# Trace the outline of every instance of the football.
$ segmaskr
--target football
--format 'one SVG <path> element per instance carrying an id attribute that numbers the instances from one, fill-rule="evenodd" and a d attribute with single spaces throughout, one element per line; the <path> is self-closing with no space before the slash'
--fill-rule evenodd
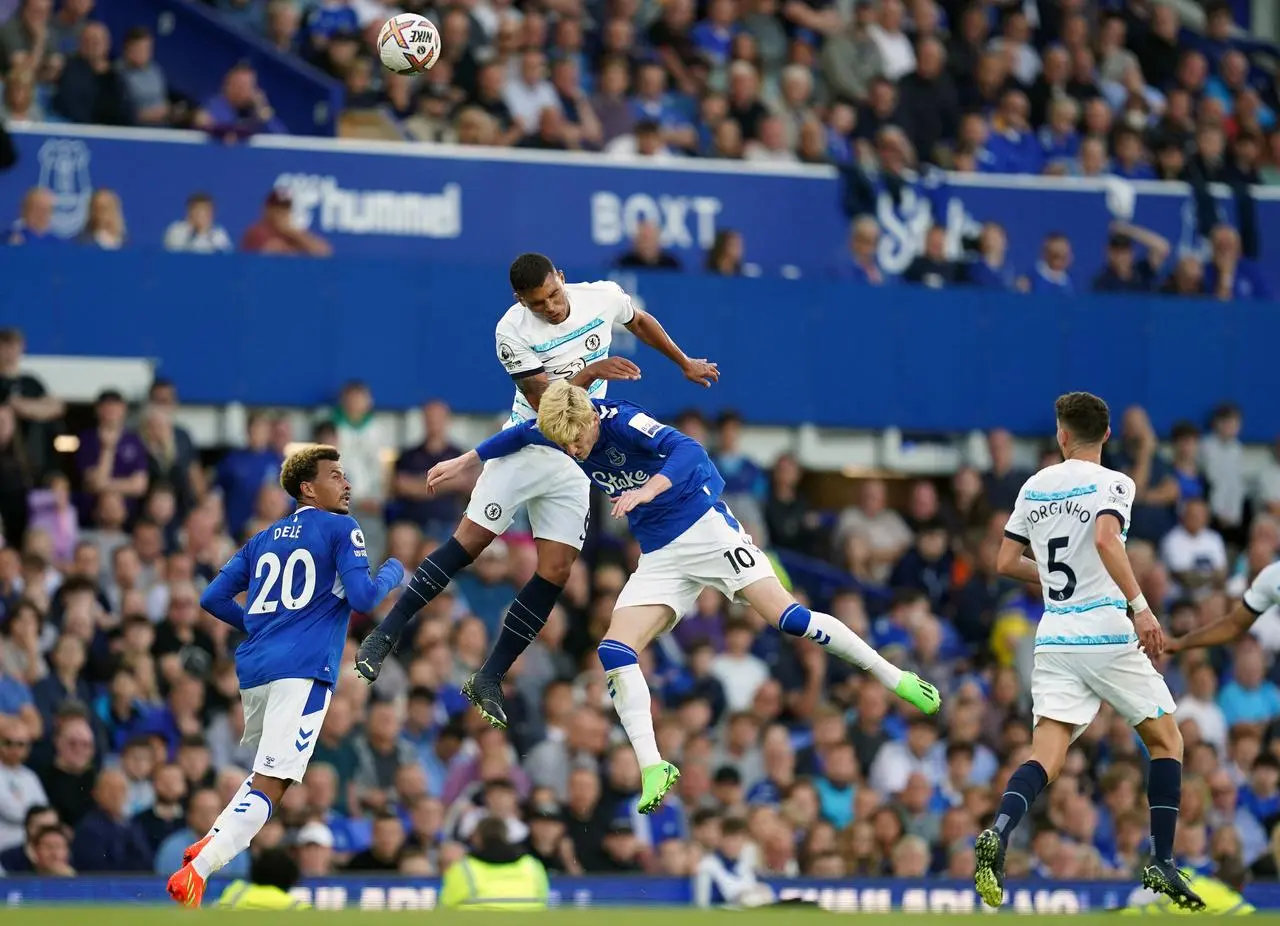
<path id="1" fill-rule="evenodd" d="M 441 44 L 438 30 L 430 20 L 418 14 L 404 13 L 393 17 L 386 22 L 380 31 L 377 42 L 380 59 L 386 68 L 396 73 L 408 75 L 423 73 L 431 68 L 439 57 Z"/>

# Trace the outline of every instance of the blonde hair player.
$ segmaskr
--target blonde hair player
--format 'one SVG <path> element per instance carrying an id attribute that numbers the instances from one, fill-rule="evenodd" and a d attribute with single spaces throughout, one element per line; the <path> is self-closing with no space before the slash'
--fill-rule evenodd
<path id="1" fill-rule="evenodd" d="M 650 690 L 639 666 L 638 653 L 690 611 L 703 588 L 715 588 L 731 599 L 743 600 L 783 633 L 813 641 L 832 654 L 867 671 L 898 696 L 928 715 L 938 712 L 941 699 L 933 686 L 887 662 L 853 631 L 831 615 L 810 611 L 783 589 L 766 554 L 757 547 L 720 497 L 725 482 L 700 444 L 627 402 L 591 399 L 582 388 L 563 381 L 551 384 L 542 398 L 536 419 L 496 434 L 467 455 L 436 465 L 427 476 L 432 491 L 464 476 L 483 461 L 512 454 L 529 445 L 556 446 L 575 459 L 590 479 L 612 499 L 611 516 L 625 518 L 642 551 L 637 569 L 620 594 L 598 654 L 607 676 L 610 695 L 642 769 L 641 813 L 653 812 L 680 776 L 679 770 L 659 754 L 652 718 Z"/>

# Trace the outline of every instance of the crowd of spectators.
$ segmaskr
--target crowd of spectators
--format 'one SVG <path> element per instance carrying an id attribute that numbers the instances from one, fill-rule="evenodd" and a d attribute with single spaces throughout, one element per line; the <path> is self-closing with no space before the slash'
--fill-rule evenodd
<path id="1" fill-rule="evenodd" d="M 183 217 L 171 223 L 164 232 L 163 247 L 170 252 L 200 254 L 221 254 L 239 250 L 246 253 L 324 258 L 332 254 L 333 248 L 324 237 L 303 227 L 294 214 L 292 197 L 285 189 L 275 189 L 266 194 L 259 218 L 245 229 L 237 245 L 224 227 L 217 222 L 215 200 L 206 192 L 194 192 L 188 197 Z M 37 246 L 74 244 L 95 249 L 113 251 L 126 247 L 130 241 L 121 198 L 114 190 L 100 186 L 91 193 L 81 231 L 69 237 L 60 236 L 55 229 L 55 195 L 50 188 L 39 186 L 29 189 L 23 198 L 18 216 L 8 231 L 4 242 L 12 246 Z"/>
<path id="2" fill-rule="evenodd" d="M 513 6 L 508 0 L 474 0 L 455 6 L 402 5 L 432 17 L 442 30 L 442 58 L 428 74 L 410 79 L 373 67 L 371 36 L 397 7 L 372 0 L 327 0 L 307 6 L 292 0 L 215 0 L 222 17 L 348 83 L 348 108 L 380 112 L 409 140 L 601 152 L 639 158 L 713 158 L 836 165 L 845 179 L 844 208 L 852 222 L 846 257 L 828 269 L 836 277 L 874 285 L 898 281 L 935 288 L 963 285 L 1022 292 L 1154 292 L 1225 299 L 1273 298 L 1257 263 L 1262 245 L 1248 188 L 1280 181 L 1279 100 L 1274 79 L 1253 62 L 1226 0 L 1207 3 L 1204 33 L 1183 27 L 1175 7 L 1161 0 L 1085 4 L 1082 0 L 786 0 L 673 0 L 669 2 L 550 0 Z M 191 127 L 228 141 L 262 132 L 287 132 L 247 63 L 230 69 L 213 97 L 192 101 L 172 91 L 154 57 L 154 37 L 143 27 L 113 39 L 93 16 L 93 0 L 23 0 L 0 29 L 1 117 Z M 1123 221 L 1109 231 L 1104 269 L 1089 280 L 1074 278 L 1072 241 L 1050 234 L 1033 265 L 1014 267 L 1007 258 L 1009 230 L 990 221 L 957 244 L 955 230 L 920 231 L 910 266 L 884 268 L 886 210 L 932 166 L 957 172 L 1186 181 L 1192 185 L 1201 247 L 1175 250 L 1162 236 Z M 328 256 L 331 245 L 294 222 L 287 192 L 275 192 L 237 244 L 244 251 Z M 197 191 L 163 239 L 167 249 L 206 253 L 234 250 L 233 238 L 215 221 L 213 199 Z M 108 250 L 127 245 L 124 207 L 114 190 L 97 189 L 76 240 Z M 13 244 L 53 241 L 51 192 L 33 188 L 7 238 Z M 633 268 L 680 269 L 679 258 L 662 249 L 657 228 L 642 225 L 617 263 Z M 741 257 L 749 244 L 724 228 L 705 269 L 728 276 L 758 270 Z M 1226 225 L 1207 188 L 1216 182 L 1236 190 L 1235 226 Z"/>
<path id="3" fill-rule="evenodd" d="M 792 455 L 757 462 L 742 452 L 742 420 L 729 414 L 712 424 L 691 411 L 674 422 L 707 446 L 726 479 L 726 498 L 759 541 L 786 562 L 797 594 L 847 622 L 889 658 L 932 680 L 945 695 L 942 715 L 926 719 L 893 700 L 880 685 L 814 647 L 789 645 L 755 615 L 706 592 L 676 629 L 642 656 L 659 708 L 657 736 L 684 776 L 660 813 L 637 815 L 638 766 L 612 711 L 594 649 L 637 551 L 626 535 L 596 530 L 544 632 L 507 678 L 509 732 L 493 731 L 469 708 L 458 687 L 482 660 L 509 600 L 535 567 L 533 543 L 517 529 L 495 544 L 411 625 L 399 654 L 372 689 L 343 673 L 303 784 L 290 789 L 254 846 L 289 846 L 306 876 L 352 871 L 439 872 L 458 857 L 479 819 L 496 816 L 554 872 L 691 872 L 701 855 L 746 846 L 760 872 L 831 877 L 972 875 L 972 836 L 989 821 L 1008 773 L 1027 757 L 1030 733 L 1028 674 L 1041 594 L 998 577 L 994 565 L 1004 521 L 1023 480 L 1057 451 L 1024 460 L 1008 432 L 991 431 L 982 467 L 963 466 L 948 481 L 863 479 L 855 503 L 836 511 L 813 505 L 807 476 Z M 243 538 L 288 512 L 289 500 L 274 481 L 293 434 L 284 418 L 253 413 L 243 446 L 206 458 L 174 419 L 180 408 L 174 384 L 158 380 L 139 409 L 104 390 L 72 456 L 50 451 L 67 410 L 21 367 L 22 337 L 0 331 L 0 510 L 6 542 L 0 550 L 0 867 L 9 872 L 169 871 L 240 785 L 253 756 L 238 742 L 244 723 L 232 658 L 235 633 L 199 609 L 199 592 Z M 1165 450 L 1140 407 L 1119 414 L 1108 460 L 1136 480 L 1129 552 L 1145 594 L 1175 634 L 1222 616 L 1253 574 L 1280 555 L 1280 456 L 1247 477 L 1236 409 L 1223 405 L 1203 430 L 1189 421 L 1174 428 Z M 1189 652 L 1161 666 L 1177 696 L 1187 758 L 1177 854 L 1197 872 L 1228 863 L 1274 879 L 1280 856 L 1280 696 L 1273 657 L 1280 648 L 1280 617 L 1266 614 L 1252 635 L 1230 649 Z M 1010 875 L 1132 879 L 1145 851 L 1144 753 L 1123 721 L 1105 707 L 1012 845 Z M 420 474 L 434 462 L 458 454 L 444 403 L 423 407 L 424 439 L 385 466 L 391 444 L 366 385 L 351 382 L 311 435 L 340 446 L 371 550 L 414 564 L 448 533 L 462 510 L 463 496 L 426 497 Z M 843 586 L 816 599 L 807 577 L 843 569 Z M 380 615 L 354 615 L 345 663 L 352 664 L 355 642 Z"/>

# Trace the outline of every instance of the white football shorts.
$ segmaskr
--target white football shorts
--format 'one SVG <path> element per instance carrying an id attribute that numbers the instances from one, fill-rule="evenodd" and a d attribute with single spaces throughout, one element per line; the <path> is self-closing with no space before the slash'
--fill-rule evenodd
<path id="1" fill-rule="evenodd" d="M 1078 737 L 1093 720 L 1103 702 L 1110 704 L 1129 725 L 1136 726 L 1145 720 L 1176 712 L 1176 705 L 1164 679 L 1146 656 L 1134 644 L 1123 648 L 1108 648 L 1103 651 L 1079 650 L 1043 650 L 1035 653 L 1031 682 L 1033 714 L 1036 720 L 1047 718 L 1076 726 L 1073 738 Z"/>
<path id="2" fill-rule="evenodd" d="M 731 600 L 744 588 L 764 578 L 776 577 L 772 562 L 754 543 L 722 500 L 667 546 L 653 552 L 641 554 L 637 569 L 619 594 L 614 608 L 659 604 L 669 606 L 675 612 L 672 625 L 692 610 L 698 596 L 706 587 L 715 588 Z"/>
<path id="3" fill-rule="evenodd" d="M 258 748 L 252 771 L 268 776 L 300 782 L 303 778 L 331 700 L 332 689 L 329 683 L 313 679 L 286 678 L 241 691 L 245 725 L 241 743 Z"/>
<path id="4" fill-rule="evenodd" d="M 525 505 L 534 537 L 565 544 L 581 550 L 586 538 L 590 501 L 590 480 L 570 456 L 556 448 L 536 445 L 526 447 L 513 454 L 487 461 L 472 493 L 466 513 L 468 519 L 500 535 L 507 530 L 520 506 Z"/>

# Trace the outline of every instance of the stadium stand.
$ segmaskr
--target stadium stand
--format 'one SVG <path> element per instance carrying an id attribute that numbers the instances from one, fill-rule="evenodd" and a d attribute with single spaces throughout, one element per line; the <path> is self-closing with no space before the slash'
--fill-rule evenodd
<path id="1" fill-rule="evenodd" d="M 439 23 L 445 57 L 420 81 L 383 74 L 369 56 L 369 33 L 399 7 L 368 0 L 112 3 L 0 0 L 3 121 L 0 167 L 27 171 L 7 243 L 84 246 L 80 259 L 31 255 L 21 305 L 50 296 L 52 322 L 38 319 L 42 353 L 94 316 L 66 296 L 82 267 L 115 284 L 101 260 L 128 259 L 131 284 L 102 288 L 157 318 L 173 309 L 174 256 L 90 255 L 87 250 L 332 256 L 353 275 L 316 297 L 329 313 L 383 269 L 384 237 L 360 246 L 355 193 L 324 184 L 329 169 L 280 183 L 298 141 L 288 135 L 390 141 L 409 153 L 458 144 L 480 159 L 513 147 L 511 175 L 558 152 L 608 163 L 752 171 L 741 189 L 769 173 L 826 167 L 832 250 L 799 269 L 747 234 L 720 224 L 676 247 L 661 223 L 639 222 L 592 251 L 555 255 L 573 266 L 774 277 L 825 276 L 862 286 L 977 287 L 1036 295 L 1056 311 L 1082 291 L 1251 300 L 1276 292 L 1274 186 L 1280 183 L 1274 44 L 1240 30 L 1237 6 L 1213 0 L 1198 18 L 1164 2 L 740 0 L 405 4 Z M 995 575 L 994 549 L 1020 481 L 1055 457 L 1025 420 L 992 430 L 923 474 L 905 464 L 907 434 L 854 483 L 803 467 L 788 442 L 744 443 L 742 419 L 692 411 L 674 422 L 708 446 L 729 481 L 732 504 L 798 590 L 942 688 L 947 706 L 937 723 L 902 714 L 880 689 L 811 648 L 787 648 L 755 618 L 708 594 L 644 665 L 662 708 L 658 737 L 685 770 L 676 798 L 655 818 L 634 813 L 639 771 L 609 712 L 594 648 L 636 551 L 626 538 L 598 529 L 550 624 L 508 680 L 509 735 L 485 728 L 458 690 L 483 657 L 509 599 L 532 572 L 532 542 L 518 532 L 493 547 L 419 618 L 397 660 L 372 689 L 343 677 L 305 784 L 289 791 L 259 842 L 293 847 L 304 879 L 346 872 L 436 875 L 457 857 L 481 818 L 501 816 L 553 873 L 691 876 L 744 825 L 761 876 L 971 878 L 973 839 L 1030 742 L 1028 675 L 1040 597 Z M 232 631 L 198 609 L 199 593 L 246 535 L 288 510 L 276 478 L 285 449 L 297 440 L 328 440 L 363 462 L 356 509 L 373 547 L 412 565 L 448 533 L 465 500 L 422 496 L 421 471 L 467 446 L 444 401 L 427 401 L 410 446 L 338 362 L 325 369 L 328 411 L 313 415 L 314 382 L 256 396 L 241 439 L 198 440 L 177 390 L 228 376 L 207 366 L 155 381 L 144 400 L 102 379 L 87 403 L 53 395 L 25 361 L 22 330 L 9 326 L 0 336 L 0 864 L 6 875 L 169 871 L 245 778 Z M 1206 400 L 1183 382 L 1186 421 L 1116 407 L 1111 465 L 1143 479 L 1129 546 L 1144 592 L 1176 634 L 1221 617 L 1256 572 L 1280 557 L 1280 454 L 1241 445 L 1242 411 L 1226 403 L 1202 421 Z M 1188 747 L 1178 855 L 1196 873 L 1248 870 L 1257 881 L 1280 878 L 1280 637 L 1274 612 L 1232 649 L 1189 652 L 1164 663 Z M 1012 847 L 1010 877 L 1131 882 L 1146 850 L 1143 753 L 1127 728 L 1104 709 Z M 1070 214 L 1081 235 L 1046 226 L 1069 183 L 1110 195 L 1153 180 L 1185 183 L 1154 229 L 1122 207 Z M 76 182 L 89 171 L 79 138 L 105 138 L 94 163 L 184 164 L 168 199 Z M 884 262 L 893 217 L 904 199 L 937 205 L 898 265 Z M 978 216 L 944 229 L 956 188 L 1020 204 L 1017 222 Z M 454 192 L 404 183 L 430 232 L 462 223 Z M 241 284 L 298 292 L 258 266 L 211 288 L 230 305 Z M 829 311 L 854 288 L 805 283 L 806 312 Z M 930 387 L 915 382 L 895 411 L 926 418 Z M 114 333 L 107 354 L 144 355 L 142 335 Z M 1133 305 L 1090 301 L 1089 320 Z M 1170 239 L 1176 211 L 1197 245 Z M 28 322 L 5 302 L 0 323 Z M 356 640 L 378 615 L 355 615 Z"/>

